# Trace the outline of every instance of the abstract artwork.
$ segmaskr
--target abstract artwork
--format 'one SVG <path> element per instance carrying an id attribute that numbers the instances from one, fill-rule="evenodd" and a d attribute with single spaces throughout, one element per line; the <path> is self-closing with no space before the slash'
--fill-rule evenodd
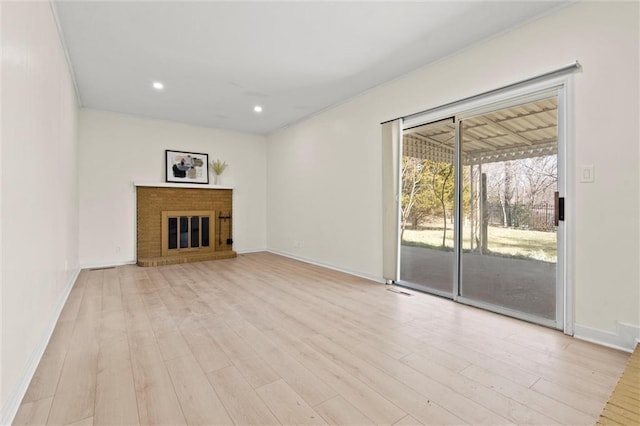
<path id="1" fill-rule="evenodd" d="M 166 182 L 188 183 L 209 184 L 208 159 L 208 154 L 189 152 L 166 150 Z"/>

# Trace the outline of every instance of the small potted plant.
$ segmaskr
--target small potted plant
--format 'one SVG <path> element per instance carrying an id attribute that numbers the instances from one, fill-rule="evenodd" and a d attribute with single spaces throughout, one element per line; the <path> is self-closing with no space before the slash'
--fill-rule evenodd
<path id="1" fill-rule="evenodd" d="M 217 159 L 215 161 L 211 162 L 211 168 L 214 174 L 214 184 L 219 184 L 219 177 L 229 165 L 225 162 L 218 159 Z"/>

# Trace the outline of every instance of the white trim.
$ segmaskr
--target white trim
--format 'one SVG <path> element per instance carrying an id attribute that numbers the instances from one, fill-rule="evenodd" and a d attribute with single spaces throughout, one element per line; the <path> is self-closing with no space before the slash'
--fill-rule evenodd
<path id="1" fill-rule="evenodd" d="M 563 145 L 558 146 L 559 150 L 563 155 L 558 164 L 564 166 L 563 179 L 558 181 L 563 185 L 560 194 L 565 197 L 565 220 L 563 224 L 563 235 L 564 239 L 562 249 L 564 253 L 558 253 L 558 260 L 562 254 L 564 286 L 564 309 L 563 318 L 558 318 L 558 322 L 563 320 L 562 327 L 565 334 L 573 336 L 575 328 L 575 294 L 574 271 L 575 230 L 576 216 L 574 206 L 576 198 L 575 193 L 573 160 L 575 156 L 575 149 L 574 130 L 575 126 L 573 96 L 573 75 L 567 75 L 564 79 L 564 83 L 561 89 L 562 93 L 561 99 L 564 104 L 564 108 L 558 110 L 558 114 L 564 114 L 563 118 L 558 116 L 558 122 L 565 126 L 557 131 L 562 131 Z"/>
<path id="2" fill-rule="evenodd" d="M 640 340 L 640 326 L 638 326 L 622 322 L 616 321 L 616 332 L 607 331 L 579 324 L 575 324 L 574 337 L 578 339 L 587 341 L 601 345 L 628 352 L 632 352 L 637 344 Z"/>
<path id="3" fill-rule="evenodd" d="M 127 260 L 111 261 L 95 263 L 89 263 L 80 265 L 81 269 L 86 269 L 107 268 L 120 266 L 127 265 L 136 264 L 138 260 L 134 259 L 132 260 Z"/>
<path id="4" fill-rule="evenodd" d="M 49 0 L 49 3 L 56 26 L 60 41 L 67 65 L 68 70 L 74 89 L 76 95 L 76 99 L 79 107 L 83 106 L 79 88 L 76 77 L 75 73 L 70 57 L 62 28 L 59 17 L 56 4 L 54 0 Z"/>
<path id="5" fill-rule="evenodd" d="M 253 248 L 255 249 L 236 250 L 236 252 L 238 255 L 243 254 L 247 254 L 263 252 L 267 252 L 269 250 L 266 248 Z"/>
<path id="6" fill-rule="evenodd" d="M 207 189 L 235 189 L 231 186 L 221 185 L 199 184 L 185 184 L 179 183 L 157 182 L 133 182 L 134 187 L 152 187 L 175 188 L 184 188 Z"/>
<path id="7" fill-rule="evenodd" d="M 556 266 L 556 328 L 563 331 L 566 334 L 571 335 L 573 331 L 573 324 L 567 326 L 567 304 L 571 302 L 568 298 L 566 276 L 567 218 L 571 223 L 573 218 L 567 214 L 565 202 L 565 217 L 563 221 L 559 221 L 556 233 L 556 259 L 557 257 Z M 566 99 L 567 91 L 566 76 L 563 82 L 560 86 L 556 88 L 557 104 L 557 114 L 556 143 L 557 152 L 556 157 L 557 171 L 557 181 L 556 190 L 561 198 L 566 200 L 567 196 L 567 182 L 568 178 L 566 166 L 567 164 L 567 147 L 569 142 L 567 138 L 567 108 Z"/>
<path id="8" fill-rule="evenodd" d="M 40 362 L 58 321 L 60 315 L 70 293 L 79 275 L 81 269 L 77 268 L 67 283 L 65 288 L 56 305 L 52 316 L 47 328 L 43 334 L 40 343 L 34 348 L 22 374 L 22 379 L 17 387 L 10 392 L 5 403 L 1 408 L 0 413 L 0 425 L 10 425 L 14 420 L 21 403 L 26 393 L 30 383 Z"/>
<path id="9" fill-rule="evenodd" d="M 382 284 L 387 284 L 384 278 L 380 276 L 375 276 L 344 268 L 329 264 L 302 257 L 296 255 L 281 251 L 272 249 L 266 249 L 267 252 L 290 258 L 296 260 L 333 270 L 355 276 Z"/>

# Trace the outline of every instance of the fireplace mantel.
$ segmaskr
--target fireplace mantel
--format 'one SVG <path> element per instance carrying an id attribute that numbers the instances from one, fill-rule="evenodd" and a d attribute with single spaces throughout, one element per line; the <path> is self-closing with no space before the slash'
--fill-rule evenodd
<path id="1" fill-rule="evenodd" d="M 172 188 L 182 188 L 205 189 L 234 189 L 233 186 L 221 185 L 199 184 L 168 183 L 166 182 L 135 182 L 132 184 L 136 187 L 149 187 Z"/>

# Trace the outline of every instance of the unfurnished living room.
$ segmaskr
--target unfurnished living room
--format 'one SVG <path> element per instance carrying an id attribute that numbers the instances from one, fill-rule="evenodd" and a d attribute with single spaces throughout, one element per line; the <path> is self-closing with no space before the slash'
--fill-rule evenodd
<path id="1" fill-rule="evenodd" d="M 484 424 L 553 425 L 640 424 L 640 216 L 640 2 L 636 1 L 176 1 L 0 0 L 1 65 L 0 70 L 0 425 L 59 425 Z"/>

